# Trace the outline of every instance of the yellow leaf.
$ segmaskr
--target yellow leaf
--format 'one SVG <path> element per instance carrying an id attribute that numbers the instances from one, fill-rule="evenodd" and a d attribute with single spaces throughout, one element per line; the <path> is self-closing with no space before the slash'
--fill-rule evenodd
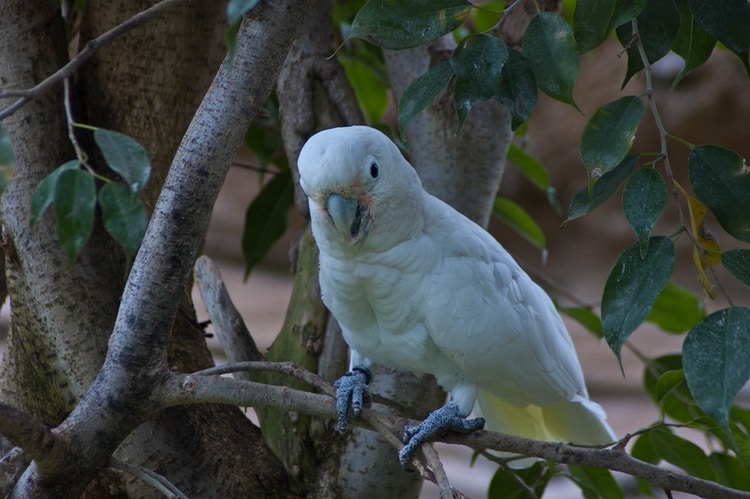
<path id="1" fill-rule="evenodd" d="M 674 180 L 674 184 L 687 201 L 691 224 L 691 231 L 694 239 L 701 248 L 693 247 L 693 260 L 699 275 L 699 280 L 709 298 L 712 299 L 715 297 L 715 291 L 705 272 L 706 268 L 720 263 L 720 246 L 711 232 L 706 225 L 704 220 L 707 209 L 704 204 L 694 197 L 690 195 Z"/>

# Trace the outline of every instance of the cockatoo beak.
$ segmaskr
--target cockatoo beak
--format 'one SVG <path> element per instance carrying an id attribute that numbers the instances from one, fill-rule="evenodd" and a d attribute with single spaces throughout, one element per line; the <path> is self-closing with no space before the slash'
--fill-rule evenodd
<path id="1" fill-rule="evenodd" d="M 358 199 L 345 197 L 338 194 L 331 194 L 328 198 L 326 208 L 329 215 L 335 227 L 339 233 L 352 243 L 356 242 L 365 236 L 369 230 L 369 222 L 368 218 L 367 207 L 360 204 Z"/>

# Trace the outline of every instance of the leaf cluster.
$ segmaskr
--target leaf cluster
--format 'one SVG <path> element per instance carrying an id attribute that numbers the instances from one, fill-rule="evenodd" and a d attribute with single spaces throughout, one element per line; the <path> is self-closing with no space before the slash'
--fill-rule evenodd
<path id="1" fill-rule="evenodd" d="M 98 204 L 105 229 L 122 248 L 128 260 L 132 259 L 139 247 L 145 233 L 147 221 L 147 213 L 139 194 L 148 181 L 152 167 L 146 150 L 132 138 L 121 133 L 99 128 L 94 128 L 94 139 L 109 169 L 120 176 L 127 185 L 96 174 L 83 157 L 68 162 L 58 167 L 40 182 L 32 196 L 29 223 L 32 228 L 51 205 L 54 209 L 57 236 L 72 266 L 92 233 L 96 209 Z M 103 184 L 97 191 L 97 180 Z"/>

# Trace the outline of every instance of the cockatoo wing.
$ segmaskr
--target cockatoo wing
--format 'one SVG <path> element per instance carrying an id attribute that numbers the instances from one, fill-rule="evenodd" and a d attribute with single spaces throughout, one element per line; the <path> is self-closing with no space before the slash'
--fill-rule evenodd
<path id="1" fill-rule="evenodd" d="M 606 423 L 604 413 L 598 405 L 589 401 L 581 367 L 574 346 L 564 325 L 550 298 L 488 233 L 439 200 L 427 195 L 425 236 L 442 254 L 442 263 L 425 281 L 425 319 L 431 336 L 439 349 L 455 363 L 465 380 L 478 386 L 479 411 L 487 420 L 487 428 L 545 440 L 562 440 L 580 443 L 603 443 L 614 439 L 614 434 Z"/>

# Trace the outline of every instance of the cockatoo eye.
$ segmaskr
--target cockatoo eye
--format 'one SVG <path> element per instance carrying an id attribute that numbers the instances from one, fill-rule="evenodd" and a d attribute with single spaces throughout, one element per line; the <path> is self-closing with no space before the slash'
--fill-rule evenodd
<path id="1" fill-rule="evenodd" d="M 379 169 L 377 164 L 376 162 L 372 162 L 370 166 L 370 174 L 373 179 L 378 177 L 379 173 Z"/>

